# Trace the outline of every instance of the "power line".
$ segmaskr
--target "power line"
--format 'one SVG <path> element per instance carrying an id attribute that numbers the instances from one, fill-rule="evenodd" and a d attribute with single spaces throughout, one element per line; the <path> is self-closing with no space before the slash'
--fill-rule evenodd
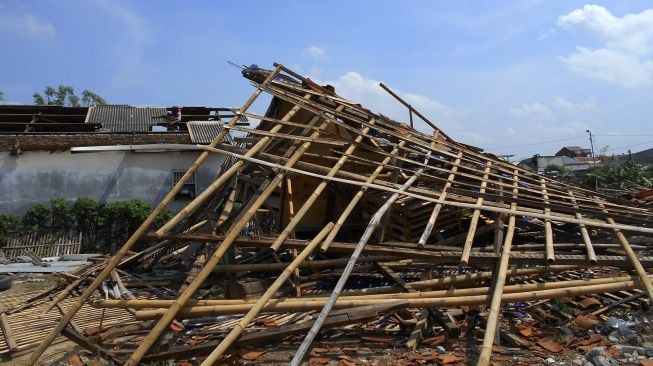
<path id="1" fill-rule="evenodd" d="M 625 148 L 637 146 L 643 145 L 651 143 L 653 143 L 653 141 L 645 141 L 647 142 L 637 143 L 639 144 L 634 144 L 623 146 L 608 149 L 605 151 L 611 151 Z"/>
<path id="2" fill-rule="evenodd" d="M 594 136 L 613 137 L 648 137 L 653 136 L 653 134 L 593 134 Z"/>
<path id="3" fill-rule="evenodd" d="M 544 144 L 570 140 L 583 139 L 587 137 L 583 136 L 577 136 L 579 137 L 574 137 L 561 139 L 551 140 L 538 142 L 534 143 L 517 145 L 500 147 L 488 148 L 485 150 L 496 150 L 512 148 L 521 147 L 531 146 Z"/>

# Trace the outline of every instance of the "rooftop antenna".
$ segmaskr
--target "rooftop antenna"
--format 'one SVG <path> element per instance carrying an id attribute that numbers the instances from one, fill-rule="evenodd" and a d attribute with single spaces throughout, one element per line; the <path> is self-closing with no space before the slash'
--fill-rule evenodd
<path id="1" fill-rule="evenodd" d="M 242 70 L 248 68 L 244 65 L 239 65 L 231 61 L 227 60 L 227 64 L 228 62 L 229 64 Z"/>

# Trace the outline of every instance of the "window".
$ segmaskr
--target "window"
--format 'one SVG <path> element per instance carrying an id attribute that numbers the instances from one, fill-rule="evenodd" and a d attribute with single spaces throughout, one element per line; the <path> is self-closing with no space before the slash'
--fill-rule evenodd
<path id="1" fill-rule="evenodd" d="M 178 193 L 174 197 L 175 200 L 188 200 L 192 199 L 196 197 L 196 178 L 194 173 L 185 183 Z M 174 187 L 181 179 L 184 175 L 186 171 L 172 171 L 172 187 Z"/>

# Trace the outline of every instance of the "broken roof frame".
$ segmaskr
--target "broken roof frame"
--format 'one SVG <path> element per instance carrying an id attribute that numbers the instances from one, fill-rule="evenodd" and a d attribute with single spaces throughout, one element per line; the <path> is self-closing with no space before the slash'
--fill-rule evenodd
<path id="1" fill-rule="evenodd" d="M 201 241 L 208 236 L 189 234 L 188 229 L 197 223 L 198 213 L 247 166 L 258 166 L 268 174 L 232 220 L 222 220 L 224 235 L 209 235 L 208 239 L 219 243 L 215 251 L 177 299 L 155 315 L 161 319 L 124 364 L 137 365 L 176 317 L 195 309 L 191 298 L 234 244 L 248 239 L 241 237 L 241 231 L 271 194 L 282 186 L 291 184 L 291 176 L 301 175 L 320 179 L 320 184 L 298 210 L 292 212 L 287 225 L 278 235 L 264 242 L 276 251 L 293 240 L 295 228 L 328 185 L 335 182 L 355 187 L 357 192 L 335 222 L 325 223 L 309 243 L 302 243 L 303 250 L 268 290 L 251 308 L 240 322 L 202 364 L 209 365 L 220 357 L 240 335 L 251 319 L 266 306 L 274 293 L 308 254 L 317 248 L 326 251 L 333 245 L 336 235 L 363 196 L 373 191 L 381 193 L 386 202 L 377 209 L 358 243 L 348 249 L 353 252 L 335 290 L 323 307 L 319 319 L 324 319 L 337 301 L 342 285 L 373 234 L 382 247 L 388 213 L 396 201 L 415 200 L 433 205 L 428 222 L 418 241 L 407 246 L 416 253 L 429 251 L 429 238 L 444 207 L 463 208 L 473 211 L 462 250 L 441 256 L 456 256 L 462 265 L 483 254 L 472 250 L 478 222 L 482 214 L 492 213 L 495 217 L 495 254 L 490 261 L 497 265 L 493 272 L 492 289 L 487 298 L 490 308 L 479 364 L 484 366 L 489 362 L 509 261 L 517 256 L 510 251 L 517 218 L 537 219 L 544 222 L 544 252 L 530 257 L 546 267 L 556 263 L 556 255 L 552 225 L 557 222 L 576 225 L 587 255 L 567 260 L 576 265 L 586 265 L 607 260 L 595 254 L 588 228 L 609 229 L 613 231 L 626 255 L 621 260 L 627 260 L 639 277 L 630 285 L 643 288 L 653 300 L 653 283 L 622 231 L 652 234 L 653 213 L 644 208 L 623 205 L 595 192 L 529 172 L 473 147 L 456 142 L 437 128 L 433 135 L 425 134 L 344 99 L 276 63 L 274 71 L 246 69 L 244 73 L 252 81 L 255 91 L 209 145 L 200 147 L 204 151 L 150 215 L 111 259 L 31 356 L 29 363 L 33 365 L 48 346 L 65 328 L 75 314 L 113 270 L 129 255 L 131 247 L 142 237 L 184 184 L 211 153 L 225 154 L 232 162 L 212 184 L 169 221 L 149 237 L 163 240 L 184 238 Z M 245 149 L 221 143 L 230 130 L 234 129 L 241 116 L 259 118 L 262 122 L 258 129 L 238 129 L 260 137 L 257 142 Z M 247 112 L 252 103 L 264 92 L 292 107 L 281 117 L 259 116 Z M 323 165 L 331 160 L 325 158 L 317 164 L 309 149 L 318 145 L 328 145 L 337 159 L 333 165 Z M 291 363 L 295 365 L 300 363 L 321 326 L 317 320 Z M 409 305 L 390 298 L 386 304 L 388 308 Z M 372 160 L 356 155 L 360 151 L 369 152 L 378 159 Z M 311 117 L 302 123 L 292 118 L 302 113 Z M 367 174 L 360 174 L 352 165 L 368 168 Z"/>

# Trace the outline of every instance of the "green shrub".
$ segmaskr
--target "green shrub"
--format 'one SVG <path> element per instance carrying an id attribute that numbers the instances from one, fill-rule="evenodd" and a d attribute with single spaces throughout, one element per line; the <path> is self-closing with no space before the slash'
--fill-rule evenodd
<path id="1" fill-rule="evenodd" d="M 59 232 L 74 229 L 82 233 L 82 252 L 112 253 L 128 239 L 150 214 L 152 208 L 147 202 L 137 199 L 107 203 L 99 203 L 88 197 L 80 197 L 73 202 L 62 198 L 55 198 L 50 201 L 50 208 L 41 203 L 37 203 L 28 210 L 22 218 L 15 215 L 0 215 L 0 246 L 5 244 L 10 231 L 16 231 L 23 233 L 48 230 Z M 151 229 L 159 228 L 174 215 L 169 211 L 164 211 L 156 218 Z M 146 241 L 140 241 L 133 249 L 138 250 L 148 244 Z"/>
<path id="2" fill-rule="evenodd" d="M 51 227 L 51 212 L 48 207 L 41 203 L 37 203 L 29 209 L 22 218 L 20 225 L 20 228 L 22 232 L 39 231 Z"/>
<path id="3" fill-rule="evenodd" d="M 0 214 L 0 247 L 6 246 L 9 236 L 10 232 L 17 230 L 20 221 L 20 217 L 16 215 L 10 214 Z"/>
<path id="4" fill-rule="evenodd" d="M 62 198 L 55 198 L 50 201 L 51 221 L 51 228 L 56 231 L 64 231 L 72 229 L 74 227 L 74 223 L 72 213 L 72 202 L 66 199 Z"/>

